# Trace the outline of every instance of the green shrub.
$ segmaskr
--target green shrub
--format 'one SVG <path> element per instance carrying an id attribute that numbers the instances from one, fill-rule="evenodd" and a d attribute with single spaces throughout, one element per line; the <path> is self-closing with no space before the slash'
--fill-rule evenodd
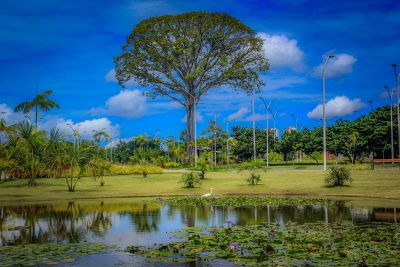
<path id="1" fill-rule="evenodd" d="M 199 175 L 196 175 L 192 172 L 188 172 L 190 173 L 184 173 L 181 178 L 180 183 L 183 183 L 185 188 L 194 188 L 196 184 L 201 184 L 201 182 L 198 176 Z"/>
<path id="2" fill-rule="evenodd" d="M 175 162 L 169 161 L 171 162 L 166 162 L 164 167 L 167 168 L 176 168 L 180 167 L 180 164 L 179 164 Z"/>
<path id="3" fill-rule="evenodd" d="M 349 164 L 345 167 L 351 170 L 367 170 L 371 169 L 371 168 L 370 164 L 366 163 L 358 163 L 354 164 Z"/>
<path id="4" fill-rule="evenodd" d="M 253 172 L 250 172 L 250 176 L 247 179 L 248 184 L 251 185 L 257 185 L 260 180 L 261 182 L 261 175 L 257 173 Z"/>
<path id="5" fill-rule="evenodd" d="M 141 165 L 125 165 L 113 164 L 110 169 L 109 173 L 106 174 L 111 175 L 119 175 L 138 174 L 142 174 L 143 176 L 143 172 L 144 168 L 146 170 L 148 174 L 158 174 L 163 172 L 162 168 L 158 167 L 159 166 L 149 165 L 145 166 L 145 167 Z"/>
<path id="6" fill-rule="evenodd" d="M 330 167 L 328 173 L 325 178 L 325 183 L 330 186 L 342 186 L 346 183 L 350 184 L 352 180 L 350 172 L 347 168 L 343 167 Z"/>
<path id="7" fill-rule="evenodd" d="M 257 185 L 261 180 L 261 175 L 258 173 L 260 169 L 264 171 L 266 171 L 265 170 L 261 168 L 265 165 L 264 164 L 263 160 L 252 160 L 254 161 L 244 162 L 240 165 L 240 166 L 239 172 L 245 171 L 245 170 L 249 172 L 250 176 L 246 178 L 246 182 L 247 181 L 249 185 Z"/>
<path id="8" fill-rule="evenodd" d="M 209 167 L 209 163 L 204 159 L 200 159 L 198 162 L 198 168 L 199 166 L 200 173 L 198 174 L 200 179 L 205 179 L 205 176 L 208 171 Z"/>
<path id="9" fill-rule="evenodd" d="M 104 177 L 106 173 L 110 171 L 111 165 L 111 163 L 101 158 L 95 157 L 88 161 L 88 163 L 87 166 L 91 172 L 93 177 L 96 179 L 94 180 L 99 180 L 101 186 L 104 186 L 105 182 Z"/>

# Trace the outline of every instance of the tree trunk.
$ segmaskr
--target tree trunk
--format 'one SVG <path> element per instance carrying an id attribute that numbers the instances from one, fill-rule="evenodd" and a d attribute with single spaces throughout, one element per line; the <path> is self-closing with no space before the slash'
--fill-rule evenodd
<path id="1" fill-rule="evenodd" d="M 194 110 L 194 102 L 191 100 L 189 100 L 187 106 L 186 105 L 187 117 L 187 148 L 186 163 L 191 163 L 194 156 L 193 151 L 194 153 L 194 122 L 195 124 L 194 117 L 195 117 Z"/>

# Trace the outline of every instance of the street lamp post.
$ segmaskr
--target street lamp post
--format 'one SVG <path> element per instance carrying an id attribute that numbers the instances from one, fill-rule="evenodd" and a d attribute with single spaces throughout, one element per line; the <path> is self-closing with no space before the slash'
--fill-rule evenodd
<path id="1" fill-rule="evenodd" d="M 276 117 L 279 112 L 280 111 L 275 110 L 277 111 L 272 112 L 273 121 L 274 135 L 274 146 L 276 142 L 276 138 L 278 134 L 276 127 Z M 276 162 L 276 151 L 274 151 L 274 162 Z"/>
<path id="2" fill-rule="evenodd" d="M 255 93 L 253 89 L 252 94 L 252 120 L 253 136 L 253 160 L 256 160 L 256 143 L 255 126 L 255 104 L 254 95 Z"/>
<path id="3" fill-rule="evenodd" d="M 395 80 L 397 103 L 397 115 L 398 133 L 398 156 L 400 159 L 400 100 L 398 82 L 400 74 L 398 76 L 397 71 L 397 64 L 392 64 L 393 69 L 394 67 L 395 76 Z"/>
<path id="4" fill-rule="evenodd" d="M 226 152 L 227 166 L 229 166 L 229 121 L 227 118 L 226 123 L 227 138 L 226 143 Z"/>
<path id="5" fill-rule="evenodd" d="M 392 104 L 393 91 L 392 93 L 388 86 L 385 86 L 386 91 L 387 89 L 389 99 L 390 107 L 390 116 L 391 134 L 391 153 L 392 165 L 394 162 L 393 163 L 394 158 L 394 145 L 393 128 L 393 102 Z"/>
<path id="6" fill-rule="evenodd" d="M 265 98 L 261 97 L 260 98 L 263 102 L 266 109 L 266 163 L 268 168 L 269 166 L 269 116 L 268 118 L 269 114 L 270 106 L 272 103 L 271 99 L 267 105 Z"/>
<path id="7" fill-rule="evenodd" d="M 327 162 L 326 136 L 326 109 L 325 105 L 326 99 L 325 80 L 325 77 L 326 67 L 329 60 L 330 59 L 334 57 L 334 55 L 330 55 L 326 56 L 325 62 L 323 66 L 322 75 L 322 81 L 323 109 L 323 147 L 324 165 L 323 170 L 326 171 L 327 169 Z"/>

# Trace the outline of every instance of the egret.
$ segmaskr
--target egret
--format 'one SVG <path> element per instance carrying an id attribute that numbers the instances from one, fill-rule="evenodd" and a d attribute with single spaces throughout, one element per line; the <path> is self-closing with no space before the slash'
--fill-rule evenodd
<path id="1" fill-rule="evenodd" d="M 210 197 L 212 194 L 214 188 L 211 188 L 211 189 L 210 193 L 207 193 L 201 196 L 204 198 L 207 197 Z"/>

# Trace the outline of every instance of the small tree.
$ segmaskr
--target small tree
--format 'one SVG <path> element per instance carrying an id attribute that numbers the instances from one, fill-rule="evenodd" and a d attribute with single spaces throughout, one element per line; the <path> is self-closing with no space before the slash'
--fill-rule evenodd
<path id="1" fill-rule="evenodd" d="M 205 179 L 205 176 L 208 171 L 209 167 L 208 161 L 203 158 L 201 158 L 198 162 L 198 166 L 200 170 L 199 177 L 201 179 Z"/>
<path id="2" fill-rule="evenodd" d="M 347 168 L 341 167 L 333 167 L 329 168 L 329 171 L 325 178 L 325 183 L 330 186 L 342 186 L 346 183 L 351 183 L 352 181 L 351 175 L 349 170 Z"/>
<path id="3" fill-rule="evenodd" d="M 71 145 L 67 148 L 66 153 L 67 153 L 66 157 L 66 161 L 68 165 L 68 169 L 67 176 L 65 177 L 69 193 L 70 192 L 74 192 L 76 187 L 76 185 L 79 180 L 84 169 L 84 163 L 85 157 L 84 153 L 82 153 L 78 147 Z"/>
<path id="4" fill-rule="evenodd" d="M 239 172 L 245 171 L 245 170 L 249 172 L 250 176 L 245 180 L 247 181 L 249 185 L 257 185 L 261 180 L 261 176 L 259 172 L 260 169 L 264 166 L 264 162 L 261 160 L 252 160 L 254 161 L 244 162 L 242 163 L 240 167 Z M 261 169 L 264 171 L 265 171 L 265 169 Z"/>
<path id="5" fill-rule="evenodd" d="M 111 163 L 101 158 L 97 157 L 93 157 L 88 163 L 88 166 L 92 172 L 93 177 L 94 175 L 95 180 L 99 180 L 101 186 L 104 186 L 105 182 L 104 179 L 104 175 L 108 172 L 109 172 L 111 167 Z"/>
<path id="6" fill-rule="evenodd" d="M 185 188 L 194 188 L 197 184 L 201 184 L 201 182 L 198 176 L 193 173 L 194 172 L 188 172 L 190 173 L 185 173 L 183 174 L 179 183 L 183 183 Z"/>

